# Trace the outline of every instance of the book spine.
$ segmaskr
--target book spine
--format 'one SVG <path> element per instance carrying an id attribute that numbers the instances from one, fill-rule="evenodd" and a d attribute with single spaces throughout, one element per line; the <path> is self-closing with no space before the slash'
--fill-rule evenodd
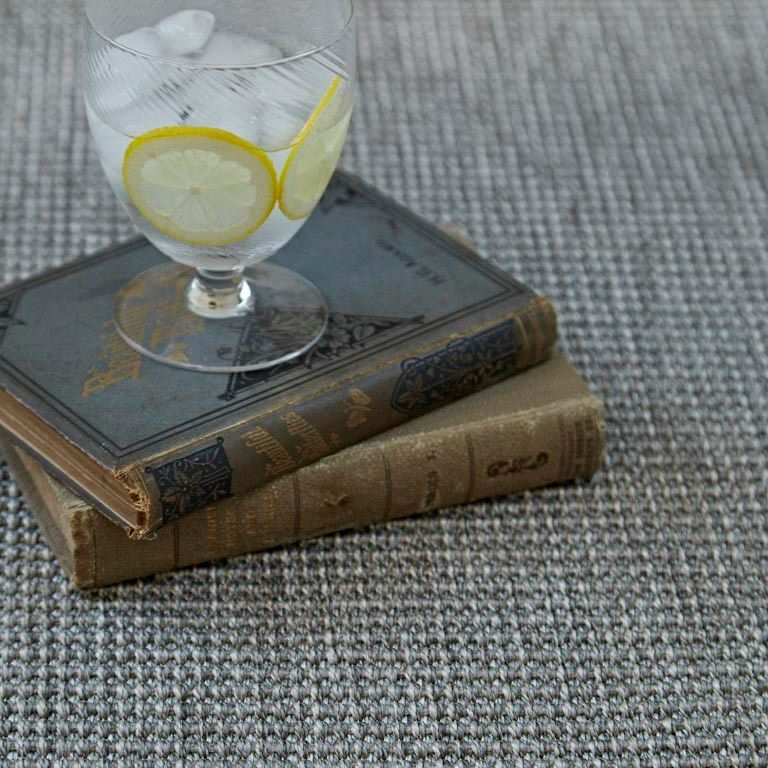
<path id="1" fill-rule="evenodd" d="M 600 402 L 594 397 L 583 397 L 509 417 L 503 415 L 466 427 L 446 428 L 414 438 L 409 437 L 356 447 L 277 480 L 238 499 L 228 499 L 194 513 L 157 531 L 153 540 L 127 540 L 125 532 L 92 510 L 89 535 L 81 534 L 81 542 L 91 542 L 90 547 L 80 546 L 75 556 L 83 561 L 77 572 L 92 574 L 91 582 L 80 586 L 96 587 L 228 557 L 263 550 L 336 531 L 373 524 L 492 497 L 512 494 L 556 483 L 591 477 L 603 462 L 604 426 Z"/>
<path id="2" fill-rule="evenodd" d="M 365 374 L 343 379 L 307 400 L 287 404 L 254 420 L 246 420 L 178 452 L 155 457 L 144 466 L 130 468 L 125 477 L 143 477 L 146 503 L 137 532 L 140 536 L 228 496 L 242 494 L 415 417 L 492 385 L 547 358 L 557 338 L 557 322 L 554 310 L 546 298 L 538 298 L 507 317 L 473 330 L 473 334 L 451 337 L 430 348 L 419 350 L 417 357 L 386 362 Z"/>

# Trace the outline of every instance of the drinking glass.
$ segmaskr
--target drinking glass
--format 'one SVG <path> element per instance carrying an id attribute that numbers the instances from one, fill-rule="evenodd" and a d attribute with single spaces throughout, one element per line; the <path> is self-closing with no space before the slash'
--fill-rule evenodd
<path id="1" fill-rule="evenodd" d="M 265 261 L 296 234 L 321 198 L 341 154 L 351 116 L 356 75 L 355 14 L 350 0 L 86 0 L 85 99 L 87 116 L 97 152 L 112 189 L 142 233 L 172 261 L 138 275 L 119 292 L 115 313 L 115 325 L 127 344 L 158 361 L 202 371 L 247 371 L 279 364 L 304 353 L 318 341 L 327 325 L 327 307 L 317 287 L 290 270 Z"/>

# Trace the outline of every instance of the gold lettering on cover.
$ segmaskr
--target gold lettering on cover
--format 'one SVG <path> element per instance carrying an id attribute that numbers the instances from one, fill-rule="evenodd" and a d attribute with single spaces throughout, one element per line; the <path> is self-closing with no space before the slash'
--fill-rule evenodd
<path id="1" fill-rule="evenodd" d="M 302 417 L 293 411 L 281 417 L 285 424 L 289 433 L 293 436 L 300 438 L 302 442 L 297 445 L 297 453 L 302 462 L 310 463 L 330 453 L 332 449 L 316 428 Z"/>
<path id="2" fill-rule="evenodd" d="M 122 299 L 130 299 L 143 298 L 146 287 L 146 279 L 140 276 L 121 288 L 118 292 L 118 297 Z"/>
<path id="3" fill-rule="evenodd" d="M 143 338 L 146 328 L 147 318 L 150 306 L 148 305 L 138 305 L 125 308 L 121 316 L 121 322 L 124 329 L 132 338 Z"/>
<path id="4" fill-rule="evenodd" d="M 262 428 L 258 427 L 241 435 L 246 447 L 255 449 L 257 453 L 265 454 L 269 460 L 265 469 L 266 479 L 283 474 L 296 468 L 297 464 L 288 451 L 278 440 Z"/>
<path id="5" fill-rule="evenodd" d="M 141 354 L 134 350 L 125 343 L 114 328 L 112 321 L 107 321 L 101 326 L 106 329 L 112 327 L 111 331 L 100 334 L 100 338 L 103 342 L 96 357 L 106 366 L 98 368 L 89 368 L 89 375 L 83 385 L 82 396 L 86 398 L 93 394 L 101 392 L 122 381 L 139 378 L 141 371 Z"/>
<path id="6" fill-rule="evenodd" d="M 347 427 L 354 428 L 361 425 L 367 421 L 368 415 L 372 409 L 372 399 L 362 390 L 358 388 L 350 388 L 348 391 L 348 398 L 344 404 L 344 411 L 347 416 Z"/>
<path id="7" fill-rule="evenodd" d="M 160 306 L 155 308 L 155 320 L 149 344 L 152 349 L 156 349 L 162 345 L 168 345 L 176 349 L 180 352 L 188 347 L 186 343 L 181 343 L 177 340 L 182 337 L 198 334 L 203 330 L 205 321 L 202 317 L 186 312 L 186 304 L 182 302 L 177 302 L 173 304 Z"/>
<path id="8" fill-rule="evenodd" d="M 184 320 L 179 308 L 184 302 L 169 304 L 156 301 L 124 306 L 121 316 L 121 322 L 125 331 L 133 338 L 143 339 L 146 335 L 150 313 L 152 314 L 152 332 L 148 343 L 153 350 L 163 345 L 166 358 L 185 363 L 188 344 L 178 339 L 201 332 L 204 325 L 204 318 L 195 316 Z M 98 354 L 98 359 L 107 362 L 106 370 L 91 369 L 83 388 L 83 397 L 99 392 L 121 381 L 140 377 L 141 370 L 141 355 L 126 345 L 113 327 L 113 321 L 107 321 L 101 327 L 112 329 L 100 337 L 104 342 Z M 135 299 L 143 297 L 146 286 L 144 280 L 139 279 L 120 290 L 118 295 L 125 299 Z M 186 288 L 186 284 L 174 277 L 177 282 L 177 295 L 182 294 Z"/>

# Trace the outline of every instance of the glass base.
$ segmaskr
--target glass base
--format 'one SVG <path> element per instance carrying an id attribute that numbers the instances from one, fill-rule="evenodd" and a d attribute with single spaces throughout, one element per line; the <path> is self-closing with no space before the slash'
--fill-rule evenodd
<path id="1" fill-rule="evenodd" d="M 183 368 L 206 372 L 239 372 L 262 369 L 286 362 L 308 351 L 319 341 L 327 326 L 328 310 L 321 292 L 311 283 L 290 270 L 265 262 L 233 274 L 205 273 L 174 263 L 168 263 L 144 272 L 125 286 L 118 294 L 115 315 L 115 325 L 123 339 L 137 351 L 157 361 Z"/>

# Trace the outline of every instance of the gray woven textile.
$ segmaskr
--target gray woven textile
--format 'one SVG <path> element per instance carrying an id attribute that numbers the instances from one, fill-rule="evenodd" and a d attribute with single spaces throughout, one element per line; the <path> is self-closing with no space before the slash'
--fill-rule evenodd
<path id="1" fill-rule="evenodd" d="M 4 765 L 501 765 L 768 765 L 768 527 L 765 522 L 768 491 L 768 320 L 768 4 L 714 0 L 366 0 L 361 3 L 361 93 L 344 164 L 432 220 L 461 227 L 486 256 L 553 297 L 562 318 L 562 347 L 607 403 L 608 466 L 592 483 L 473 506 L 84 595 L 71 589 L 7 471 L 0 487 L 0 762 Z M 109 192 L 88 138 L 79 92 L 80 18 L 75 0 L 0 0 L 0 279 L 10 280 L 132 236 L 132 227 Z"/>

